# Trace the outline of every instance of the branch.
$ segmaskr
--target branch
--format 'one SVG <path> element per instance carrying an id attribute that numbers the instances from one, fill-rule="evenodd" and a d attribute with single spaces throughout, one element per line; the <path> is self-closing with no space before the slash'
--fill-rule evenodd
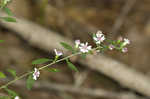
<path id="1" fill-rule="evenodd" d="M 80 95 L 84 95 L 96 97 L 100 97 L 112 99 L 144 99 L 144 98 L 137 96 L 130 92 L 116 92 L 108 91 L 100 89 L 95 89 L 80 87 L 76 87 L 72 85 L 59 84 L 50 82 L 42 81 L 38 82 L 36 82 L 33 87 L 34 88 L 36 89 L 51 90 L 49 91 L 54 90 L 64 92 L 64 91 L 67 92 L 75 93 Z M 25 81 L 21 80 L 17 82 L 15 82 L 15 85 L 20 86 L 25 86 L 25 84 L 26 86 Z"/>

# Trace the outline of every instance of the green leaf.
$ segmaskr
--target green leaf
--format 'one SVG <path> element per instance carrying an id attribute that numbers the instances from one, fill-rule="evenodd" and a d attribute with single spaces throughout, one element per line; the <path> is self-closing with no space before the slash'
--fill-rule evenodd
<path id="1" fill-rule="evenodd" d="M 4 40 L 0 40 L 0 43 L 4 42 Z"/>
<path id="2" fill-rule="evenodd" d="M 9 16 L 13 16 L 13 14 L 9 8 L 5 7 L 4 6 L 4 10 Z"/>
<path id="3" fill-rule="evenodd" d="M 0 72 L 0 78 L 6 78 L 5 74 L 2 72 Z"/>
<path id="4" fill-rule="evenodd" d="M 12 99 L 8 96 L 0 96 L 0 99 Z"/>
<path id="5" fill-rule="evenodd" d="M 16 71 L 12 69 L 7 69 L 7 70 L 14 78 L 18 77 L 16 75 Z"/>
<path id="6" fill-rule="evenodd" d="M 15 91 L 11 90 L 6 87 L 5 90 L 9 95 L 13 97 L 18 96 L 18 95 Z"/>
<path id="7" fill-rule="evenodd" d="M 35 81 L 33 78 L 32 74 L 30 75 L 29 75 L 27 79 L 26 86 L 28 90 L 32 90 L 31 89 Z"/>
<path id="8" fill-rule="evenodd" d="M 33 65 L 37 64 L 41 64 L 45 63 L 49 61 L 52 61 L 52 59 L 45 58 L 41 58 L 36 60 L 35 59 L 32 63 Z"/>
<path id="9" fill-rule="evenodd" d="M 10 22 L 16 22 L 16 19 L 12 17 L 0 17 L 1 18 L 5 21 Z"/>
<path id="10" fill-rule="evenodd" d="M 120 42 L 120 49 L 121 49 L 125 46 L 124 43 L 125 42 Z"/>
<path id="11" fill-rule="evenodd" d="M 70 63 L 68 59 L 66 59 L 67 64 L 70 69 L 75 71 L 78 72 L 78 70 L 75 65 L 74 66 L 71 62 Z"/>
<path id="12" fill-rule="evenodd" d="M 73 47 L 68 44 L 63 42 L 59 43 L 66 49 L 72 51 L 74 51 L 74 49 L 72 48 Z"/>
<path id="13" fill-rule="evenodd" d="M 81 56 L 84 60 L 86 58 L 87 54 L 85 53 L 81 53 Z"/>
<path id="14" fill-rule="evenodd" d="M 96 34 L 94 33 L 92 33 L 93 38 L 96 37 Z"/>
<path id="15" fill-rule="evenodd" d="M 55 68 L 46 68 L 47 71 L 52 72 L 60 72 L 60 70 Z"/>

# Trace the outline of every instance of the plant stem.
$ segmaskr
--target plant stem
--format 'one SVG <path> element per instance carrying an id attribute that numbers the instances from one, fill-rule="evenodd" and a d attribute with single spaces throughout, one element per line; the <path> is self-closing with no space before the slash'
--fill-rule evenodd
<path id="1" fill-rule="evenodd" d="M 8 86 L 13 83 L 16 82 L 16 81 L 21 79 L 25 77 L 34 72 L 35 71 L 30 71 L 18 77 L 11 81 L 6 84 L 2 85 L 0 88 L 0 90 L 7 87 Z M 71 57 L 81 54 L 81 52 L 77 52 L 79 53 L 72 54 L 68 56 L 53 62 L 38 69 L 39 70 L 41 70 L 50 66 L 57 63 L 65 60 Z"/>
<path id="2" fill-rule="evenodd" d="M 72 57 L 83 53 L 79 52 L 77 52 L 77 53 L 69 55 L 69 56 L 63 58 L 58 60 L 46 65 L 39 68 L 38 70 L 41 70 L 46 68 L 57 63 L 65 60 Z M 30 74 L 31 74 L 35 71 L 30 71 L 18 77 L 11 81 L 6 84 L 5 84 L 0 87 L 0 90 L 5 88 L 11 84 L 12 84 L 17 81 L 29 75 Z M 99 47 L 95 47 L 97 48 L 93 48 L 91 51 L 97 50 Z"/>

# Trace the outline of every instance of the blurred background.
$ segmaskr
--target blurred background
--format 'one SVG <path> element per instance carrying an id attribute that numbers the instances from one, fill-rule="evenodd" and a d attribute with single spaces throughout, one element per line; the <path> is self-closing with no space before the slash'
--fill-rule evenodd
<path id="1" fill-rule="evenodd" d="M 129 69 L 134 69 L 149 77 L 150 67 L 149 63 L 150 55 L 150 4 L 150 0 L 13 0 L 8 6 L 12 11 L 17 18 L 21 18 L 33 23 L 40 26 L 39 29 L 43 28 L 63 38 L 71 40 L 80 39 L 84 42 L 87 41 L 94 46 L 90 33 L 96 33 L 97 30 L 102 30 L 107 37 L 107 38 L 116 39 L 120 36 L 126 37 L 131 40 L 131 45 L 129 45 L 128 53 L 123 54 L 115 51 L 107 52 L 104 55 L 122 63 L 127 65 Z M 40 79 L 36 82 L 39 83 L 29 92 L 22 83 L 26 80 L 25 79 L 9 87 L 15 90 L 19 94 L 22 99 L 117 99 L 115 98 L 109 97 L 112 93 L 112 97 L 116 93 L 123 93 L 124 97 L 129 97 L 121 99 L 142 99 L 140 98 L 131 98 L 131 93 L 138 96 L 144 96 L 135 90 L 128 88 L 124 87 L 111 77 L 107 76 L 99 71 L 94 70 L 77 62 L 77 57 L 72 59 L 73 63 L 77 66 L 81 73 L 76 73 L 67 68 L 66 64 L 63 62 L 54 66 L 62 71 L 60 72 L 51 72 L 42 71 Z M 30 38 L 22 36 L 18 28 L 11 26 L 4 25 L 0 22 L 0 39 L 5 41 L 0 44 L 0 70 L 5 71 L 8 67 L 16 70 L 18 75 L 20 75 L 34 67 L 31 63 L 35 59 L 43 57 L 52 58 L 54 54 L 53 50 L 46 50 L 39 47 L 40 43 L 34 45 L 30 44 Z M 79 81 L 79 85 L 90 90 L 97 89 L 104 90 L 109 96 L 105 95 L 100 96 L 96 94 L 89 95 L 90 91 L 86 93 L 82 93 L 82 90 L 70 91 Z M 27 28 L 23 29 L 24 25 L 22 23 L 22 30 L 27 31 L 41 31 L 33 28 Z M 51 46 L 51 44 L 56 42 L 46 42 L 47 40 L 44 42 L 47 43 Z M 40 82 L 47 84 L 43 88 Z M 0 84 L 4 84 L 4 82 L 0 81 Z M 54 37 L 48 37 L 55 39 Z M 6 92 L 1 92 L 4 94 Z"/>

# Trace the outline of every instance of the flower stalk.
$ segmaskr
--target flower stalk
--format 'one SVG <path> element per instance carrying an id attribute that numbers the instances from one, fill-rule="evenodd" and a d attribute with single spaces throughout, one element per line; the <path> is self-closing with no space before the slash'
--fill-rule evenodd
<path id="1" fill-rule="evenodd" d="M 81 43 L 80 40 L 75 40 L 75 46 L 73 47 L 65 43 L 61 42 L 61 45 L 65 48 L 70 51 L 72 51 L 72 54 L 63 58 L 59 57 L 63 55 L 64 54 L 60 51 L 54 48 L 55 56 L 51 63 L 50 63 L 39 68 L 36 68 L 35 66 L 34 70 L 32 70 L 18 77 L 15 77 L 14 80 L 12 80 L 5 84 L 1 86 L 0 85 L 0 90 L 3 89 L 5 89 L 10 85 L 23 78 L 27 76 L 28 76 L 32 79 L 26 80 L 28 81 L 27 86 L 27 88 L 31 88 L 33 83 L 29 81 L 36 81 L 40 76 L 40 71 L 48 68 L 52 65 L 53 65 L 62 61 L 66 61 L 66 64 L 67 62 L 69 68 L 75 71 L 78 71 L 76 67 L 70 62 L 69 58 L 79 55 L 87 57 L 85 56 L 88 54 L 92 54 L 105 51 L 106 50 L 118 50 L 124 53 L 126 53 L 128 50 L 126 46 L 126 45 L 130 44 L 130 41 L 128 39 L 124 38 L 115 41 L 106 39 L 104 34 L 100 31 L 97 32 L 97 33 L 93 35 L 93 39 L 96 45 L 96 47 L 92 47 L 91 45 L 88 45 L 88 42 L 84 43 Z M 36 59 L 33 63 L 34 65 L 37 64 L 44 63 L 50 61 L 50 59 L 44 58 L 43 59 L 37 60 Z M 28 83 L 32 85 L 30 85 L 28 87 Z M 18 99 L 18 96 L 16 96 L 16 99 Z M 105 42 L 107 43 L 104 43 Z"/>

